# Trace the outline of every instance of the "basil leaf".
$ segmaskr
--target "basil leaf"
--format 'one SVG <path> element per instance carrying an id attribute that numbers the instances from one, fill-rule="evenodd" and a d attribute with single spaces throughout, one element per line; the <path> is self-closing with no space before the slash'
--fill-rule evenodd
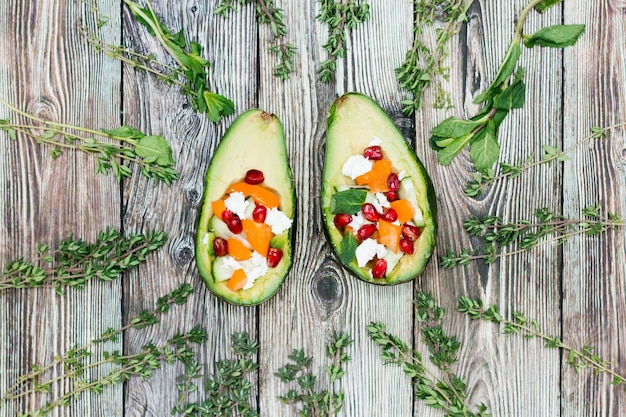
<path id="1" fill-rule="evenodd" d="M 341 214 L 339 213 L 355 214 L 359 212 L 366 198 L 367 192 L 361 189 L 350 189 L 342 191 L 336 193 L 331 196 L 330 208 L 331 214 Z"/>
<path id="2" fill-rule="evenodd" d="M 563 1 L 564 0 L 544 0 L 544 1 L 535 6 L 535 8 L 538 12 L 542 13 L 543 12 L 549 8 Z"/>
<path id="3" fill-rule="evenodd" d="M 139 139 L 135 146 L 135 150 L 136 154 L 143 158 L 156 157 L 155 163 L 161 166 L 171 166 L 174 162 L 172 155 L 172 151 L 164 136 L 146 136 L 140 139 Z"/>
<path id="4" fill-rule="evenodd" d="M 473 134 L 468 135 L 456 138 L 453 142 L 444 148 L 438 151 L 438 160 L 440 164 L 445 165 L 449 165 L 454 158 L 462 151 L 469 142 L 473 135 Z"/>
<path id="5" fill-rule="evenodd" d="M 431 134 L 443 138 L 457 138 L 471 133 L 472 131 L 483 123 L 479 121 L 465 120 L 458 119 L 454 117 L 450 117 L 432 129 Z"/>
<path id="6" fill-rule="evenodd" d="M 355 258 L 355 254 L 358 244 L 357 240 L 351 232 L 347 232 L 343 238 L 340 244 L 341 245 L 340 250 L 340 260 L 342 264 L 347 265 Z"/>
<path id="7" fill-rule="evenodd" d="M 559 25 L 549 26 L 541 29 L 524 39 L 524 43 L 526 47 L 531 48 L 537 45 L 544 47 L 563 48 L 574 45 L 585 30 L 585 24 L 577 24 L 575 25 Z"/>
<path id="8" fill-rule="evenodd" d="M 470 147 L 470 156 L 477 170 L 480 171 L 486 170 L 492 168 L 499 156 L 500 152 L 500 148 L 496 136 L 496 127 L 494 121 L 489 121 L 486 127 L 482 132 L 484 132 L 473 141 Z"/>
<path id="9" fill-rule="evenodd" d="M 494 97 L 494 102 L 493 106 L 497 109 L 506 110 L 517 108 L 523 108 L 525 104 L 525 95 L 526 87 L 523 81 L 517 81 L 512 84 L 503 91 L 498 95 Z"/>

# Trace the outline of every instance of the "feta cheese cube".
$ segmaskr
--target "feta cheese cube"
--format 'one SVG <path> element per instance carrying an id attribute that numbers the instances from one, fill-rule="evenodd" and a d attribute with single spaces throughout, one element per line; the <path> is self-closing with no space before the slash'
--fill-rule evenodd
<path id="1" fill-rule="evenodd" d="M 373 162 L 367 159 L 361 155 L 352 155 L 347 159 L 342 168 L 342 174 L 349 177 L 354 180 L 359 176 L 364 174 L 372 170 Z"/>

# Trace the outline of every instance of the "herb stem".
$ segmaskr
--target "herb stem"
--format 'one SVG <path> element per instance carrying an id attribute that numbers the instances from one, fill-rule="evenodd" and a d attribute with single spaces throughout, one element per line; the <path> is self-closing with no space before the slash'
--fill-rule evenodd
<path id="1" fill-rule="evenodd" d="M 521 42 L 523 34 L 523 27 L 527 18 L 529 13 L 539 4 L 546 0 L 533 0 L 524 7 L 520 13 L 518 19 L 515 29 L 514 42 Z"/>

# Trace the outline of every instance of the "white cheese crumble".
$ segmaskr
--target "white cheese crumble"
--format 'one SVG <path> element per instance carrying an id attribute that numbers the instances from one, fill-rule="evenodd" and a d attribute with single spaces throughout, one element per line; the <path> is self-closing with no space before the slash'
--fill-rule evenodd
<path id="1" fill-rule="evenodd" d="M 355 256 L 359 267 L 363 267 L 371 260 L 376 256 L 380 258 L 384 257 L 386 253 L 386 248 L 384 245 L 380 244 L 373 239 L 369 238 L 361 243 L 357 248 L 355 252 Z"/>
<path id="2" fill-rule="evenodd" d="M 284 213 L 276 208 L 270 208 L 267 212 L 265 223 L 271 227 L 272 233 L 278 235 L 282 233 L 291 227 L 293 220 L 289 219 Z"/>
<path id="3" fill-rule="evenodd" d="M 387 208 L 391 207 L 390 203 L 387 198 L 385 194 L 379 192 L 375 194 L 375 198 L 372 202 L 372 203 L 378 212 L 381 213 L 383 212 L 385 208 Z"/>
<path id="4" fill-rule="evenodd" d="M 382 139 L 376 136 L 375 136 L 373 140 L 368 144 L 368 147 L 373 146 L 381 146 L 382 144 Z"/>
<path id="5" fill-rule="evenodd" d="M 249 203 L 247 202 L 243 193 L 241 192 L 232 192 L 229 196 L 224 202 L 227 209 L 231 211 L 242 219 L 242 220 L 246 218 L 246 209 Z"/>
<path id="6" fill-rule="evenodd" d="M 342 168 L 342 174 L 349 177 L 354 180 L 359 176 L 371 171 L 373 166 L 373 162 L 367 159 L 361 155 L 352 155 L 347 159 Z"/>
<path id="7" fill-rule="evenodd" d="M 352 221 L 347 225 L 352 228 L 355 234 L 363 225 L 371 223 L 363 217 L 362 212 L 360 212 L 352 216 Z"/>
<path id="8" fill-rule="evenodd" d="M 246 290 L 251 288 L 256 280 L 258 278 L 266 274 L 268 270 L 267 260 L 260 254 L 258 252 L 254 251 L 251 258 L 243 262 L 244 271 L 247 277 L 247 281 L 243 289 Z"/>

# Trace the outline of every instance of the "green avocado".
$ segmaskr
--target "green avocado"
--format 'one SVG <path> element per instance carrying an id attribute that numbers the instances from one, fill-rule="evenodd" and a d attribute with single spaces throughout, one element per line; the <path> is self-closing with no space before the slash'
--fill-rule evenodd
<path id="1" fill-rule="evenodd" d="M 252 169 L 260 170 L 264 176 L 262 186 L 269 189 L 278 196 L 280 201 L 278 209 L 293 221 L 295 214 L 295 191 L 292 173 L 289 165 L 284 133 L 282 124 L 276 116 L 257 109 L 251 109 L 240 115 L 229 128 L 217 148 L 207 171 L 202 206 L 196 235 L 196 261 L 200 275 L 212 293 L 230 303 L 237 305 L 254 305 L 264 302 L 277 292 L 284 280 L 292 264 L 292 234 L 293 226 L 271 239 L 270 247 L 281 250 L 283 255 L 277 266 L 268 269 L 266 273 L 255 280 L 251 288 L 232 291 L 226 284 L 223 262 L 224 256 L 217 257 L 213 248 L 213 242 L 216 236 L 224 237 L 224 233 L 229 234 L 228 227 L 213 212 L 213 202 L 222 198 L 232 184 L 242 182 L 248 171 Z"/>
<path id="2" fill-rule="evenodd" d="M 333 248 L 341 263 L 357 277 L 367 282 L 382 285 L 390 285 L 402 283 L 412 280 L 423 271 L 433 252 L 436 239 L 436 206 L 435 195 L 431 180 L 424 167 L 393 122 L 379 105 L 367 96 L 357 93 L 348 93 L 338 98 L 331 107 L 328 119 L 321 199 L 322 211 L 326 233 Z M 365 197 L 367 186 L 360 186 L 349 176 L 343 174 L 342 169 L 348 158 L 354 155 L 363 155 L 364 149 L 372 145 L 373 141 L 378 141 L 384 153 L 384 159 L 390 160 L 393 171 L 400 175 L 399 198 L 412 201 L 412 206 L 416 205 L 415 214 L 408 223 L 418 227 L 421 233 L 417 239 L 413 241 L 413 254 L 408 254 L 398 249 L 394 253 L 387 245 L 385 254 L 377 253 L 371 261 L 359 268 L 355 254 L 355 249 L 359 243 L 358 236 L 347 236 L 351 233 L 339 229 L 334 222 L 335 215 L 343 210 L 353 209 L 353 215 L 359 215 L 361 202 L 370 202 L 373 198 L 369 191 Z M 385 275 L 376 279 L 372 275 L 373 263 L 382 258 L 386 260 L 387 269 Z M 342 199 L 337 198 L 343 190 Z M 356 196 L 361 196 L 356 201 L 352 201 Z M 373 234 L 373 239 L 378 239 L 377 234 Z M 352 195 L 346 194 L 347 189 Z M 402 233 L 401 239 L 406 239 Z"/>

